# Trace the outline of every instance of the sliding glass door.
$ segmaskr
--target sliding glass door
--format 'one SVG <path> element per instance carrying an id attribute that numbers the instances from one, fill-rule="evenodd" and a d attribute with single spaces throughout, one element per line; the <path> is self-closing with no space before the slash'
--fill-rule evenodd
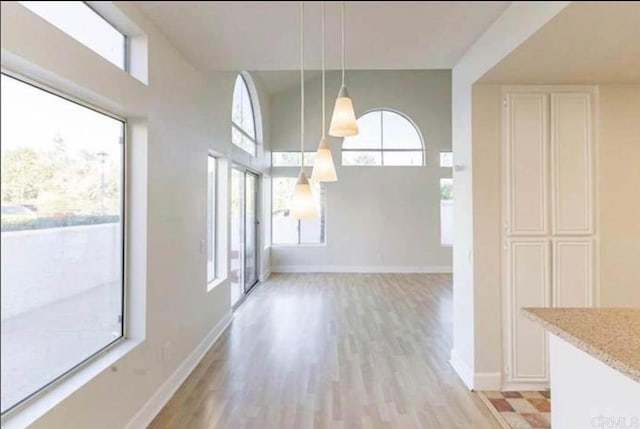
<path id="1" fill-rule="evenodd" d="M 258 265 L 257 246 L 258 229 L 257 204 L 258 176 L 250 172 L 234 167 L 231 173 L 231 306 L 236 305 L 242 298 L 258 281 L 257 269 Z"/>
<path id="2" fill-rule="evenodd" d="M 244 289 L 247 293 L 258 281 L 257 246 L 258 229 L 257 208 L 257 188 L 258 176 L 250 172 L 246 172 L 244 177 L 245 181 L 245 229 L 244 240 L 245 248 L 244 257 L 245 261 L 244 266 Z"/>

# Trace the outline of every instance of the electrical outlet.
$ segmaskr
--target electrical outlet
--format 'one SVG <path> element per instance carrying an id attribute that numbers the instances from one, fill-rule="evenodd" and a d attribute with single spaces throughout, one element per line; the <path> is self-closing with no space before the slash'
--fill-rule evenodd
<path id="1" fill-rule="evenodd" d="M 206 249 L 207 245 L 206 240 L 200 240 L 200 252 L 201 254 L 205 254 L 206 253 Z"/>

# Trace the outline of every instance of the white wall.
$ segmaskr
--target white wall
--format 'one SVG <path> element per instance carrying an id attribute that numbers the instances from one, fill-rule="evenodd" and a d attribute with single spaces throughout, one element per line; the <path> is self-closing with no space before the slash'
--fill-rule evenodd
<path id="1" fill-rule="evenodd" d="M 148 86 L 134 79 L 79 43 L 14 2 L 2 2 L 2 67 L 33 78 L 127 118 L 130 126 L 129 141 L 130 160 L 129 205 L 129 321 L 140 320 L 143 328 L 131 333 L 141 344 L 88 382 L 33 424 L 36 428 L 115 428 L 124 427 L 218 323 L 229 316 L 229 284 L 224 282 L 207 293 L 206 276 L 206 253 L 201 250 L 200 241 L 206 239 L 206 174 L 208 149 L 245 163 L 249 160 L 230 146 L 231 96 L 236 73 L 222 73 L 206 76 L 196 71 L 148 20 L 131 4 L 119 1 L 116 9 L 148 38 Z M 161 349 L 169 343 L 170 353 L 166 360 L 161 359 Z M 263 169 L 264 162 L 250 163 L 255 169 Z M 23 412 L 33 412 L 35 405 Z"/>
<path id="2" fill-rule="evenodd" d="M 599 277 L 601 306 L 640 307 L 640 192 L 638 188 L 640 184 L 640 83 L 638 84 L 603 84 L 599 86 L 599 124 L 598 155 L 599 159 L 598 174 L 599 219 L 600 237 L 599 243 L 600 261 L 600 273 Z"/>
<path id="3" fill-rule="evenodd" d="M 272 271 L 438 271 L 449 271 L 451 266 L 451 248 L 440 246 L 440 218 L 439 181 L 441 177 L 451 177 L 451 168 L 439 168 L 439 152 L 451 150 L 451 130 L 450 71 L 348 71 L 347 85 L 354 101 L 357 116 L 371 109 L 384 107 L 397 110 L 409 116 L 421 130 L 426 146 L 427 162 L 425 167 L 341 167 L 340 154 L 342 139 L 330 139 L 339 181 L 326 185 L 326 246 L 276 246 L 272 248 Z M 272 150 L 299 150 L 299 86 L 274 94 L 271 99 L 272 137 Z M 306 149 L 316 150 L 321 131 L 321 81 L 319 77 L 306 82 Z M 327 77 L 327 122 L 329 121 L 340 82 L 338 72 L 328 72 Z M 297 175 L 298 168 L 272 168 L 272 175 Z"/>

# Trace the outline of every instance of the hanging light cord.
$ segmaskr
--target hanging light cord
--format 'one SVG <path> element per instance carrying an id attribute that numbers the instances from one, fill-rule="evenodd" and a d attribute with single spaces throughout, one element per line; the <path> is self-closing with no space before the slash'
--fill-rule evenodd
<path id="1" fill-rule="evenodd" d="M 342 62 L 342 86 L 345 87 L 345 1 L 343 1 L 341 7 L 341 26 L 342 42 L 341 46 Z"/>
<path id="2" fill-rule="evenodd" d="M 325 103 L 325 85 L 326 87 L 325 78 L 325 1 L 322 1 L 321 5 L 322 7 L 322 136 L 323 140 L 326 137 L 325 132 L 326 125 L 325 110 L 326 112 Z"/>
<path id="3" fill-rule="evenodd" d="M 304 86 L 304 1 L 300 1 L 300 67 L 301 89 L 301 152 L 301 156 L 304 157 L 304 97 L 305 93 Z M 305 164 L 303 162 L 301 167 Z"/>

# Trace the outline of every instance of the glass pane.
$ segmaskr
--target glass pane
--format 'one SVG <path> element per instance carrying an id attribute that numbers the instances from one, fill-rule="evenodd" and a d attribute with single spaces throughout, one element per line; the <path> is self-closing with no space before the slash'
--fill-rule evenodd
<path id="1" fill-rule="evenodd" d="M 243 241 L 244 231 L 244 174 L 236 169 L 232 169 L 231 178 L 231 250 L 230 260 L 231 304 L 232 306 L 242 297 L 244 288 L 243 267 L 244 239 Z"/>
<path id="2" fill-rule="evenodd" d="M 383 145 L 384 149 L 409 149 L 422 150 L 422 142 L 419 133 L 413 124 L 406 117 L 394 112 L 385 110 L 383 113 Z"/>
<path id="3" fill-rule="evenodd" d="M 452 152 L 440 152 L 440 167 L 452 167 L 453 165 L 453 157 Z"/>
<path id="4" fill-rule="evenodd" d="M 245 258 L 244 262 L 245 270 L 245 291 L 248 291 L 257 281 L 257 227 L 256 223 L 257 219 L 256 199 L 257 185 L 257 177 L 249 173 L 245 173 L 245 250 L 244 254 Z"/>
<path id="5" fill-rule="evenodd" d="M 320 214 L 316 219 L 302 220 L 300 222 L 300 243 L 305 244 L 320 244 L 324 242 L 325 211 L 324 206 L 324 188 L 318 183 L 312 182 L 312 191 L 317 205 L 320 209 Z"/>
<path id="6" fill-rule="evenodd" d="M 123 152 L 124 124 L 117 120 L 2 74 L 1 81 L 1 267 L 1 408 L 3 412 L 43 387 L 122 336 L 123 256 L 122 226 Z"/>
<path id="7" fill-rule="evenodd" d="M 208 181 L 207 204 L 207 235 L 208 239 L 207 248 L 207 278 L 209 282 L 215 279 L 216 275 L 216 158 L 209 156 L 208 159 Z"/>
<path id="8" fill-rule="evenodd" d="M 253 141 L 248 138 L 238 130 L 235 125 L 232 125 L 232 143 L 245 151 L 253 156 L 256 156 L 257 146 L 254 141 Z"/>
<path id="9" fill-rule="evenodd" d="M 22 1 L 21 4 L 70 36 L 122 69 L 125 69 L 125 43 L 126 37 L 83 2 L 79 1 Z"/>
<path id="10" fill-rule="evenodd" d="M 300 167 L 301 163 L 301 156 L 300 152 L 289 151 L 287 152 L 272 152 L 272 167 Z M 314 152 L 309 151 L 304 153 L 304 162 L 305 166 L 312 167 L 316 154 L 315 150 Z"/>
<path id="11" fill-rule="evenodd" d="M 342 149 L 382 149 L 382 111 L 378 110 L 367 113 L 359 118 L 357 121 L 359 129 L 359 135 L 344 138 Z"/>
<path id="12" fill-rule="evenodd" d="M 422 151 L 400 151 L 396 152 L 392 151 L 384 151 L 383 154 L 383 164 L 386 166 L 423 166 L 423 155 Z"/>
<path id="13" fill-rule="evenodd" d="M 382 165 L 382 156 L 381 152 L 353 151 L 342 151 L 342 166 L 378 166 Z"/>
<path id="14" fill-rule="evenodd" d="M 453 179 L 449 178 L 442 178 L 440 181 L 440 210 L 441 232 L 441 244 L 445 246 L 449 246 L 453 245 Z"/>
<path id="15" fill-rule="evenodd" d="M 311 167 L 313 167 L 314 161 L 315 160 L 316 152 L 305 152 L 304 155 L 304 166 Z"/>
<path id="16" fill-rule="evenodd" d="M 290 177 L 272 177 L 272 244 L 298 244 L 298 221 L 291 216 L 290 211 L 290 206 L 293 196 L 296 178 Z"/>
<path id="17" fill-rule="evenodd" d="M 235 81 L 232 102 L 232 123 L 240 127 L 242 126 L 242 88 L 244 83 L 240 75 L 238 75 Z M 235 139 L 233 144 L 236 144 Z"/>
<path id="18" fill-rule="evenodd" d="M 242 120 L 241 124 L 242 128 L 249 136 L 255 140 L 255 134 L 254 115 L 252 103 L 246 84 L 243 79 L 241 79 L 243 84 L 242 87 Z"/>
<path id="19" fill-rule="evenodd" d="M 249 141 L 256 140 L 255 129 L 255 122 L 252 102 L 246 83 L 241 75 L 238 75 L 235 82 L 233 95 L 232 108 L 232 123 L 241 129 L 250 137 Z M 232 143 L 239 145 L 247 150 L 246 146 L 242 146 L 239 139 L 234 139 Z"/>
<path id="20" fill-rule="evenodd" d="M 301 163 L 301 156 L 300 152 L 272 152 L 272 165 L 275 167 L 299 167 Z"/>

